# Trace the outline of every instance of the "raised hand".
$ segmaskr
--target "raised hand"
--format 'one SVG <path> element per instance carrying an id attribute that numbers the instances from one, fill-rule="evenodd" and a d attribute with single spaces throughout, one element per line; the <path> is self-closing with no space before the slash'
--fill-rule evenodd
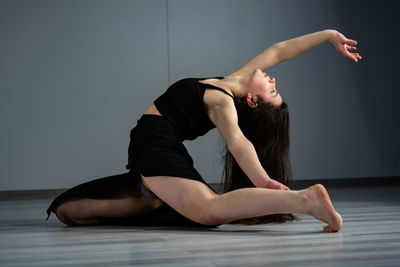
<path id="1" fill-rule="evenodd" d="M 355 62 L 359 62 L 357 61 L 362 59 L 362 57 L 358 54 L 360 53 L 350 52 L 356 50 L 357 41 L 349 39 L 344 36 L 344 35 L 337 31 L 332 31 L 332 34 L 329 40 L 332 44 L 337 50 L 340 53 L 346 57 L 354 61 Z"/>

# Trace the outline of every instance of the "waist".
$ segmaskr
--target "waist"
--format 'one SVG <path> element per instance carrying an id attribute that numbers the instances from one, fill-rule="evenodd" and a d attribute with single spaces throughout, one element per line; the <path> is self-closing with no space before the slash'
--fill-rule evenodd
<path id="1" fill-rule="evenodd" d="M 149 105 L 143 114 L 146 115 L 154 115 L 163 116 L 159 111 L 156 106 L 155 106 L 153 102 L 152 104 Z"/>
<path id="2" fill-rule="evenodd" d="M 159 98 L 147 108 L 143 116 L 150 116 L 162 118 L 166 119 L 173 129 L 175 129 L 176 133 L 182 141 L 185 140 L 194 140 L 199 136 L 203 135 L 211 129 L 215 127 L 210 120 L 203 107 L 194 104 L 192 105 L 185 105 L 183 106 L 173 102 L 171 103 L 168 101 L 164 101 Z"/>

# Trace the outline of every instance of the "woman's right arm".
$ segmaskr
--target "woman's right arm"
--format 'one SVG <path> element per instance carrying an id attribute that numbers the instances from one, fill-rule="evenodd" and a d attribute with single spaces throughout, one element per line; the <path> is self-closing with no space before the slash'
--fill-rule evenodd
<path id="1" fill-rule="evenodd" d="M 238 125 L 238 120 L 235 106 L 233 100 L 221 95 L 219 103 L 212 106 L 209 110 L 210 118 L 218 130 L 221 136 L 225 141 L 229 150 L 242 170 L 256 187 L 276 189 L 289 190 L 289 188 L 282 184 L 270 178 L 262 166 L 260 162 L 253 144 L 244 136 Z"/>

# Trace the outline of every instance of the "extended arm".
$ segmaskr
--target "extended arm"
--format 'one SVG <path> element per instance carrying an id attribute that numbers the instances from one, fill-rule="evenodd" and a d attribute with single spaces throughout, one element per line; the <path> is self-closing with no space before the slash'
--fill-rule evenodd
<path id="1" fill-rule="evenodd" d="M 229 150 L 232 154 L 239 166 L 256 187 L 289 190 L 286 186 L 270 178 L 262 166 L 259 160 L 255 149 L 253 145 L 243 134 L 238 125 L 238 120 L 235 107 L 232 100 L 225 97 L 219 103 L 210 108 L 209 114 L 211 119 L 216 126 L 221 136 L 225 140 Z"/>
<path id="2" fill-rule="evenodd" d="M 245 74 L 251 72 L 257 69 L 265 70 L 277 64 L 293 58 L 316 46 L 329 41 L 338 51 L 340 53 L 356 62 L 362 58 L 358 53 L 351 53 L 350 50 L 355 50 L 357 42 L 347 38 L 342 34 L 334 30 L 323 30 L 284 41 L 276 43 L 246 63 L 237 71 L 232 75 Z"/>

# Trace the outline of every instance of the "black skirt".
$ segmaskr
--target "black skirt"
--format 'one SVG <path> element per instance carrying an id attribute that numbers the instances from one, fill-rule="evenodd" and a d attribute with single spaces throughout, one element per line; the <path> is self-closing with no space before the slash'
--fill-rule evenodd
<path id="1" fill-rule="evenodd" d="M 135 173 L 138 172 L 146 177 L 153 176 L 171 176 L 185 178 L 202 182 L 215 192 L 204 180 L 194 167 L 193 161 L 186 148 L 175 130 L 165 117 L 154 115 L 144 115 L 138 121 L 137 126 L 131 130 L 130 137 L 130 142 L 128 152 L 128 163 L 125 167 Z"/>
<path id="2" fill-rule="evenodd" d="M 66 201 L 76 198 L 86 197 L 96 199 L 103 199 L 113 197 L 127 188 L 134 187 L 147 197 L 158 198 L 155 194 L 144 187 L 140 177 L 140 173 L 144 176 L 169 176 L 180 177 L 199 181 L 205 184 L 215 192 L 204 180 L 194 167 L 192 159 L 176 132 L 164 117 L 155 115 L 143 115 L 138 121 L 136 127 L 131 130 L 130 135 L 130 141 L 128 151 L 128 163 L 126 166 L 129 172 L 106 177 L 90 181 L 76 186 L 68 190 L 55 198 L 47 210 L 48 216 L 57 209 L 59 205 Z M 188 219 L 178 213 L 165 203 L 161 207 L 146 214 L 127 218 L 99 218 L 102 224 L 157 225 L 179 226 L 183 225 L 196 226 L 203 226 Z"/>

